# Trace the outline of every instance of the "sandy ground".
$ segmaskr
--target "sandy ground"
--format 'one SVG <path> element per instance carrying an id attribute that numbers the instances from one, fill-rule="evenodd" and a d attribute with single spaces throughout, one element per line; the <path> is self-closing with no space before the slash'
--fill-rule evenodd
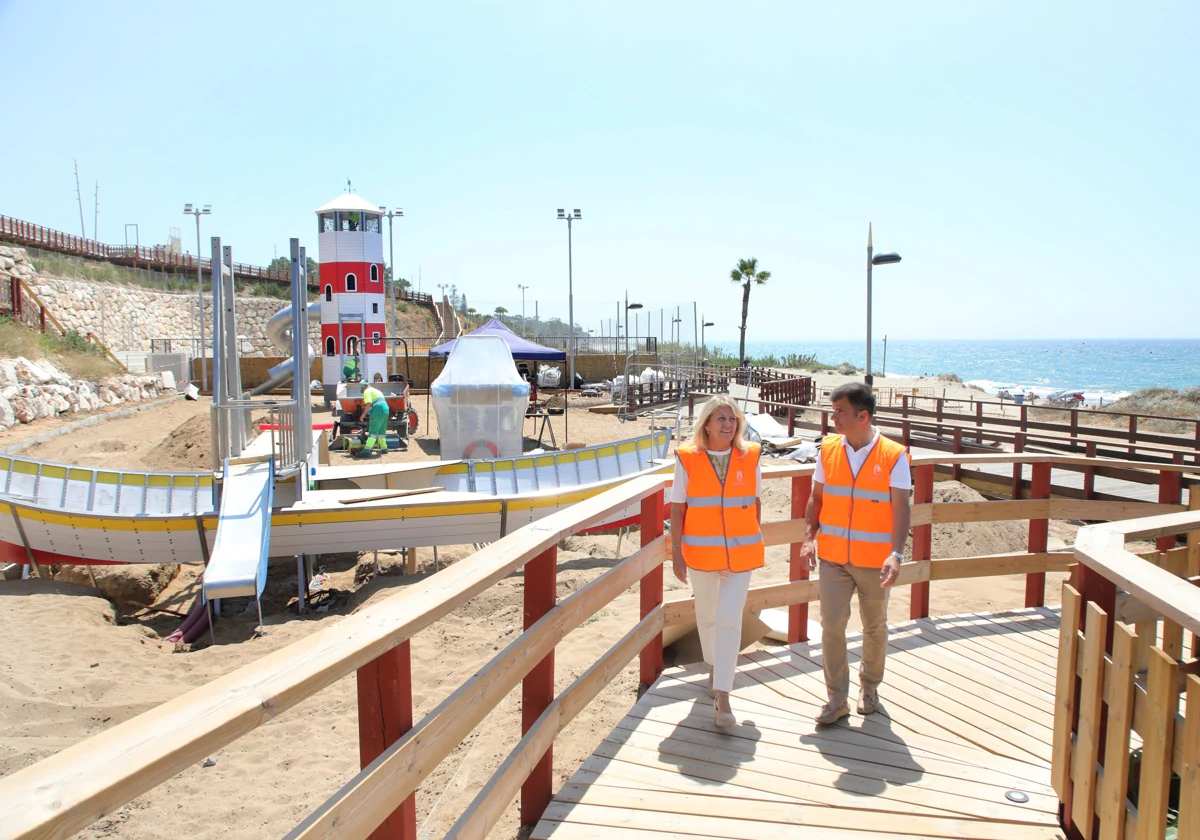
<path id="1" fill-rule="evenodd" d="M 371 554 L 329 555 L 319 561 L 330 576 L 322 603 L 328 611 L 297 615 L 294 604 L 297 582 L 294 560 L 274 559 L 263 605 L 268 634 L 252 639 L 257 616 L 251 601 L 231 598 L 216 631 L 216 646 L 204 639 L 185 651 L 161 641 L 179 621 L 172 614 L 133 609 L 120 614 L 91 588 L 42 581 L 0 583 L 0 638 L 8 654 L 0 659 L 0 691 L 6 710 L 0 725 L 0 775 L 9 774 L 335 622 L 362 606 L 392 596 L 433 571 L 431 551 L 422 550 L 423 574 L 405 577 L 399 554 L 381 550 L 377 576 Z M 193 766 L 80 833 L 84 838 L 252 838 L 283 835 L 358 770 L 355 681 L 350 676 L 212 755 L 214 766 Z M 516 573 L 416 636 L 412 644 L 415 707 L 419 719 L 520 633 L 522 577 Z M 182 402 L 73 434 L 29 454 L 61 461 L 165 469 L 206 468 L 208 404 Z M 433 772 L 417 796 L 420 837 L 440 836 L 450 827 L 520 737 L 520 693 L 514 692 Z M 625 670 L 555 741 L 555 784 L 566 779 L 622 717 L 636 696 L 636 663 Z M 637 591 L 624 594 L 571 634 L 556 651 L 556 687 L 562 690 L 620 638 L 637 619 Z M 935 583 L 930 601 L 935 615 L 1020 607 L 1023 577 Z M 1025 549 L 1025 523 L 976 523 L 934 527 L 934 557 L 965 556 Z M 559 550 L 559 599 L 604 574 L 618 555 L 617 535 L 572 538 Z M 595 444 L 647 432 L 648 420 L 625 423 L 581 410 L 571 412 L 572 440 Z M 186 567 L 158 596 L 156 607 L 185 613 L 196 596 L 197 570 Z M 764 489 L 764 520 L 788 519 L 788 484 L 771 480 Z M 787 547 L 772 547 L 755 583 L 763 584 L 787 579 Z M 935 491 L 939 500 L 978 499 L 977 493 L 959 485 L 940 482 Z M 516 806 L 512 804 L 491 836 L 509 838 L 518 836 Z M 891 616 L 897 622 L 908 615 L 908 592 L 902 588 L 892 599 Z M 440 562 L 469 562 L 472 547 L 442 548 Z M 1053 522 L 1051 545 L 1073 540 L 1074 526 Z M 669 599 L 688 592 L 668 571 L 665 576 Z M 1046 600 L 1057 604 L 1061 575 L 1050 575 Z M 637 533 L 620 541 L 620 557 L 636 551 Z M 420 436 L 407 458 L 424 451 Z"/>

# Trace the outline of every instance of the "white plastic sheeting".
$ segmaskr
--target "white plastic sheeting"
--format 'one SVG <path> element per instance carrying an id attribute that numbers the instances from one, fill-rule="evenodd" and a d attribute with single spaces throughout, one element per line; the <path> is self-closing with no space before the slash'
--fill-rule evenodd
<path id="1" fill-rule="evenodd" d="M 525 413 L 529 401 L 530 385 L 520 377 L 507 344 L 498 336 L 466 336 L 457 339 L 442 372 L 431 385 L 431 397 L 436 414 L 442 459 L 513 457 L 522 455 L 522 436 Z"/>

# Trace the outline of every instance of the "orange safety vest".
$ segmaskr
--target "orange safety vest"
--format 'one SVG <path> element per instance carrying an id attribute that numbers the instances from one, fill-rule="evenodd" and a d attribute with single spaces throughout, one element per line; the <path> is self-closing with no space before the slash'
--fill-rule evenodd
<path id="1" fill-rule="evenodd" d="M 760 449 L 758 443 L 748 443 L 745 454 L 733 447 L 724 483 L 719 478 L 706 452 L 690 443 L 679 447 L 676 453 L 688 476 L 686 511 L 681 542 L 682 553 L 687 567 L 699 571 L 748 571 L 764 566 L 765 549 L 756 509 L 758 500 L 756 478 Z"/>
<path id="2" fill-rule="evenodd" d="M 892 529 L 893 517 L 890 482 L 891 470 L 907 450 L 904 446 L 880 434 L 877 441 L 856 476 L 852 472 L 842 435 L 828 435 L 822 440 L 821 457 L 825 474 L 818 540 L 818 557 L 829 562 L 879 569 L 892 550 Z"/>

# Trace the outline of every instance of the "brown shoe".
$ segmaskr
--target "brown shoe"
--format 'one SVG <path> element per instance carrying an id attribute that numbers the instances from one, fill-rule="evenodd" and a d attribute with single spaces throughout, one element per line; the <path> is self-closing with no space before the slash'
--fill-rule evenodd
<path id="1" fill-rule="evenodd" d="M 864 688 L 860 691 L 857 703 L 857 712 L 861 715 L 868 715 L 877 712 L 879 702 L 877 689 L 873 688 Z"/>
<path id="2" fill-rule="evenodd" d="M 846 702 L 835 704 L 831 702 L 825 705 L 815 719 L 817 725 L 830 725 L 834 724 L 841 719 L 850 715 L 850 710 Z"/>

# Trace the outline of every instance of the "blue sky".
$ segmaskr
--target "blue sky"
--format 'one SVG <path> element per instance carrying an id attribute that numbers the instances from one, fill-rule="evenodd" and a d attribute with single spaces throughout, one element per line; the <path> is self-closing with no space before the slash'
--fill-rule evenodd
<path id="1" fill-rule="evenodd" d="M 1200 3 L 1026 3 L 458 3 L 448 4 L 0 2 L 6 106 L 0 212 L 78 233 L 72 160 L 79 159 L 88 234 L 92 235 L 92 184 L 100 181 L 100 239 L 123 242 L 125 222 L 138 222 L 142 244 L 163 241 L 173 225 L 193 251 L 196 230 L 180 212 L 185 201 L 213 204 L 202 235 L 221 234 L 240 261 L 265 263 L 295 235 L 315 251 L 314 209 L 343 190 L 347 176 L 364 198 L 406 208 L 396 236 L 399 273 L 457 285 L 475 303 L 519 309 L 521 282 L 546 313 L 566 309 L 566 232 L 554 209 L 581 207 L 573 241 L 577 321 L 597 329 L 626 289 L 649 308 L 698 301 L 718 340 L 735 338 L 741 297 L 727 275 L 739 257 L 756 256 L 774 278 L 751 293 L 751 339 L 855 339 L 864 331 L 866 224 L 874 222 L 876 249 L 900 251 L 905 261 L 876 271 L 874 330 L 901 338 L 1200 337 L 1195 259 L 1200 123 L 1195 106 Z"/>

